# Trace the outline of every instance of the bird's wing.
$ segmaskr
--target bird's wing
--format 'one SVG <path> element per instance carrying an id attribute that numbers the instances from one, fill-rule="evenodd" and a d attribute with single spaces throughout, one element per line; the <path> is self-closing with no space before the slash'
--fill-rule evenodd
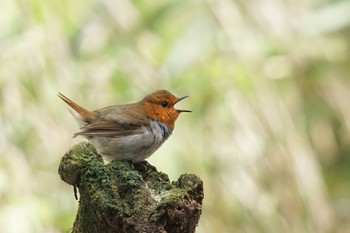
<path id="1" fill-rule="evenodd" d="M 140 134 L 144 133 L 149 125 L 149 121 L 145 115 L 132 105 L 123 105 L 119 106 L 113 106 L 94 111 L 95 116 L 96 116 L 95 120 L 90 123 L 88 123 L 81 127 L 81 131 L 74 134 L 74 137 L 79 135 L 84 136 L 96 136 L 119 137 Z"/>
<path id="2" fill-rule="evenodd" d="M 145 132 L 145 127 L 141 125 L 126 124 L 122 124 L 117 122 L 102 120 L 98 121 L 96 121 L 81 127 L 81 131 L 74 134 L 74 137 L 81 135 L 82 136 L 99 136 L 116 137 L 120 137 L 138 134 L 141 134 Z"/>

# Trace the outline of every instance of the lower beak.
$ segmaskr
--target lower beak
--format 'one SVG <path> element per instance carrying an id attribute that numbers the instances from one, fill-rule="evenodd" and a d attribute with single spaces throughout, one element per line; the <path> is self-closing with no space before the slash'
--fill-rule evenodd
<path id="1" fill-rule="evenodd" d="M 185 96 L 180 98 L 175 102 L 175 104 L 185 99 L 186 98 L 190 97 L 189 96 Z M 176 109 L 176 111 L 180 113 L 181 112 L 191 112 L 193 111 L 189 110 Z"/>

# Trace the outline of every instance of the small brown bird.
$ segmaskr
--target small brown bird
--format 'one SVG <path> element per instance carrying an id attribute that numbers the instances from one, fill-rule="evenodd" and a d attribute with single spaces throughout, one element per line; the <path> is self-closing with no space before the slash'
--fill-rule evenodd
<path id="1" fill-rule="evenodd" d="M 131 160 L 135 162 L 143 161 L 155 152 L 171 134 L 174 128 L 174 124 L 176 120 L 181 112 L 192 112 L 189 110 L 182 110 L 173 108 L 175 104 L 188 97 L 186 96 L 179 98 L 165 90 L 160 90 L 148 95 L 138 102 L 129 104 L 109 106 L 104 108 L 93 111 L 88 111 L 60 93 L 57 95 L 78 114 L 76 117 L 80 125 L 81 131 L 74 134 L 74 137 L 79 136 L 83 136 L 89 140 L 96 148 L 99 153 L 107 160 Z"/>

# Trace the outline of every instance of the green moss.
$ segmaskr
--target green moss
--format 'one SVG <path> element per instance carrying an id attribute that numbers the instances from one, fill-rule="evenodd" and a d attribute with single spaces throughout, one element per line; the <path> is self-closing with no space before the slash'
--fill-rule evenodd
<path id="1" fill-rule="evenodd" d="M 187 199 L 191 199 L 194 194 L 199 191 L 201 198 L 198 203 L 200 206 L 203 197 L 202 190 L 198 190 L 201 183 L 198 177 L 191 175 L 182 175 L 178 181 L 171 183 L 167 175 L 158 171 L 155 167 L 146 162 L 135 164 L 129 161 L 113 161 L 105 165 L 93 146 L 87 143 L 80 143 L 72 148 L 62 159 L 59 170 L 61 177 L 70 177 L 74 173 L 75 179 L 62 179 L 68 183 L 75 185 L 79 188 L 80 198 L 79 208 L 77 218 L 73 228 L 73 232 L 125 232 L 125 223 L 130 227 L 126 232 L 133 232 L 134 225 L 145 224 L 154 221 L 161 221 L 167 224 L 168 220 L 164 222 L 163 218 L 168 218 L 175 219 L 174 222 L 180 221 L 169 214 L 169 208 L 187 205 L 189 203 L 181 200 Z M 114 230 L 109 227 L 104 229 L 101 225 L 107 226 L 113 224 L 115 228 Z M 97 231 L 91 225 L 100 225 Z M 149 228 L 146 232 L 154 232 L 153 228 Z M 199 220 L 200 210 L 198 207 L 197 215 Z M 196 208 L 187 208 L 189 212 Z M 155 224 L 151 226 L 156 227 L 160 227 Z"/>

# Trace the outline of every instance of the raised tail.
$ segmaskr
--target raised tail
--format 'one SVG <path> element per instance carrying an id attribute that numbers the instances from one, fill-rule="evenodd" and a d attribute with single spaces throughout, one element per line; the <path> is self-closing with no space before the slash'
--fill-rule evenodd
<path id="1" fill-rule="evenodd" d="M 79 121 L 82 123 L 91 123 L 94 119 L 95 118 L 93 113 L 82 107 L 70 99 L 59 92 L 58 93 L 58 97 L 60 98 L 67 104 L 76 112 L 80 115 L 78 116 L 77 116 L 73 114 L 77 119 Z"/>

